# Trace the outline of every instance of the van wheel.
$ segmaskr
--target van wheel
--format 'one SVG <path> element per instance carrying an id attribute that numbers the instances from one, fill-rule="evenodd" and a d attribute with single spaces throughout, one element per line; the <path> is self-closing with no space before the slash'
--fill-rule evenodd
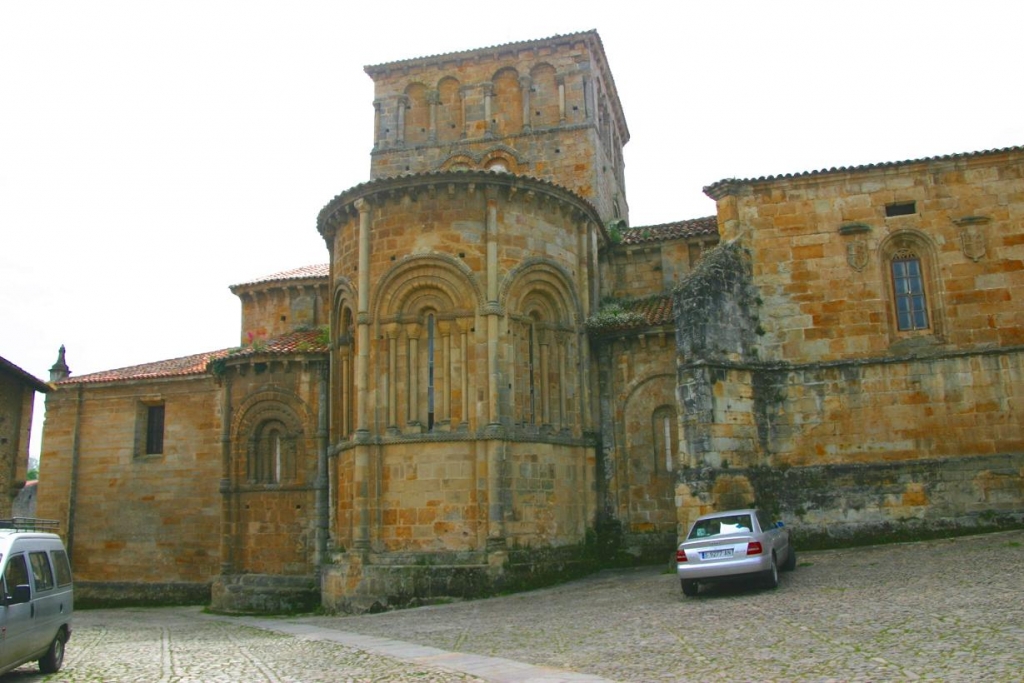
<path id="1" fill-rule="evenodd" d="M 44 656 L 38 662 L 40 671 L 47 674 L 57 672 L 61 668 L 64 656 L 66 636 L 63 627 L 57 633 L 48 650 Z"/>

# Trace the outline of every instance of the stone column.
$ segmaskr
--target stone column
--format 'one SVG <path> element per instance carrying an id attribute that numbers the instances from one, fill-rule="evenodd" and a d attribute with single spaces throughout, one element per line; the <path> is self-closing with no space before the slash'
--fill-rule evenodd
<path id="1" fill-rule="evenodd" d="M 519 78 L 520 89 L 522 94 L 522 105 L 523 131 L 528 132 L 532 130 L 531 101 L 532 77 L 525 75 Z"/>
<path id="2" fill-rule="evenodd" d="M 440 95 L 437 90 L 433 90 L 428 93 L 429 115 L 428 142 L 435 143 L 437 139 L 437 112 L 440 101 Z"/>
<path id="3" fill-rule="evenodd" d="M 419 325 L 412 324 L 406 327 L 408 341 L 407 378 L 408 396 L 407 400 L 408 408 L 407 418 L 409 426 L 417 426 L 421 424 L 420 413 L 419 370 Z"/>
<path id="4" fill-rule="evenodd" d="M 461 424 L 469 426 L 470 421 L 469 375 L 468 354 L 468 338 L 467 331 L 461 324 L 459 327 L 460 336 L 461 364 L 460 383 L 461 389 Z"/>
<path id="5" fill-rule="evenodd" d="M 566 122 L 566 112 L 565 89 L 565 79 L 564 75 L 560 74 L 556 77 L 558 92 L 559 118 L 559 123 L 564 125 Z"/>
<path id="6" fill-rule="evenodd" d="M 356 406 L 357 410 L 356 431 L 365 434 L 369 433 L 369 358 L 370 334 L 369 303 L 370 277 L 371 205 L 364 199 L 358 199 L 354 204 L 359 214 L 358 253 L 358 295 L 356 360 L 356 389 L 357 395 Z"/>
<path id="7" fill-rule="evenodd" d="M 549 355 L 550 351 L 549 336 L 552 333 L 548 330 L 542 330 L 539 339 L 541 405 L 541 424 L 550 426 L 551 422 L 550 401 L 549 364 Z"/>
<path id="8" fill-rule="evenodd" d="M 489 425 L 496 425 L 500 424 L 499 406 L 499 319 L 498 284 L 499 279 L 498 262 L 497 187 L 489 186 L 485 189 L 486 205 L 486 236 L 487 260 L 486 265 L 487 303 L 486 307 L 487 315 L 488 391 L 488 411 L 487 420 Z"/>
<path id="9" fill-rule="evenodd" d="M 462 119 L 462 129 L 460 137 L 462 139 L 469 137 L 470 123 L 468 119 L 466 102 L 467 96 L 467 91 L 470 86 L 461 86 L 459 90 L 459 101 Z"/>
<path id="10" fill-rule="evenodd" d="M 397 382 L 398 374 L 397 362 L 399 331 L 396 325 L 390 325 L 386 332 L 388 347 L 388 365 L 386 381 L 387 385 L 387 398 L 388 404 L 387 411 L 388 421 L 387 428 L 389 432 L 398 432 L 397 416 L 398 404 Z"/>
<path id="11" fill-rule="evenodd" d="M 231 428 L 232 414 L 231 381 L 230 370 L 223 375 L 221 398 L 222 405 L 221 444 L 222 476 L 220 482 L 220 492 L 222 496 L 221 540 L 220 544 L 221 564 L 221 575 L 228 575 L 234 572 L 234 546 L 236 535 L 235 513 L 232 486 Z"/>
<path id="12" fill-rule="evenodd" d="M 491 137 L 494 133 L 494 125 L 492 119 L 492 109 L 493 83 L 487 82 L 480 85 L 484 95 L 484 103 L 485 137 Z"/>
<path id="13" fill-rule="evenodd" d="M 566 345 L 569 338 L 563 333 L 559 333 L 557 337 L 558 361 L 559 405 L 558 409 L 559 415 L 559 428 L 564 429 L 568 426 L 568 422 L 566 414 L 566 387 L 568 379 L 566 375 Z"/>
<path id="14" fill-rule="evenodd" d="M 439 366 L 435 365 L 435 423 L 450 423 L 451 415 L 451 379 L 452 375 L 451 352 L 451 324 L 447 322 L 438 322 L 437 329 L 440 334 L 441 360 Z"/>
<path id="15" fill-rule="evenodd" d="M 403 94 L 397 100 L 397 128 L 395 137 L 397 146 L 404 146 L 404 137 L 405 117 L 406 111 L 409 106 L 409 98 Z"/>
<path id="16" fill-rule="evenodd" d="M 373 135 L 374 143 L 374 148 L 380 147 L 382 142 L 381 137 L 381 126 L 382 104 L 382 100 L 374 100 L 373 104 L 374 110 L 374 131 Z"/>
<path id="17" fill-rule="evenodd" d="M 369 489 L 370 468 L 369 385 L 369 371 L 370 321 L 369 310 L 371 206 L 365 199 L 358 199 L 354 204 L 359 214 L 359 234 L 358 287 L 357 336 L 355 361 L 356 409 L 356 427 L 355 436 L 357 443 L 353 450 L 353 486 L 354 510 L 353 547 L 358 552 L 365 552 L 370 548 Z"/>

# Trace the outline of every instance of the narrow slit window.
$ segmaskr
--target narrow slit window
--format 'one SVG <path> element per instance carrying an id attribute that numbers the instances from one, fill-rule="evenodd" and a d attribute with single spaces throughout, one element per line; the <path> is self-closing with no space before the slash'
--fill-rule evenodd
<path id="1" fill-rule="evenodd" d="M 147 406 L 146 436 L 146 442 L 145 455 L 151 455 L 162 454 L 164 445 L 165 406 L 162 404 L 158 405 Z"/>
<path id="2" fill-rule="evenodd" d="M 910 215 L 916 213 L 916 204 L 913 200 L 909 202 L 902 202 L 890 204 L 886 206 L 886 216 L 890 217 Z"/>
<path id="3" fill-rule="evenodd" d="M 434 424 L 435 406 L 435 321 L 435 316 L 431 314 L 427 316 L 427 413 L 427 425 L 428 431 L 432 429 Z"/>

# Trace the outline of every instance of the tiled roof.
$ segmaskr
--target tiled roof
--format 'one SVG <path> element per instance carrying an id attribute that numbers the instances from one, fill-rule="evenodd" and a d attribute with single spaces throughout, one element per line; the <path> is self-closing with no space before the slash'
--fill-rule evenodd
<path id="1" fill-rule="evenodd" d="M 622 245 L 631 245 L 664 241 L 674 239 L 717 235 L 718 231 L 717 219 L 716 215 L 650 226 L 644 226 L 632 227 L 622 232 Z"/>
<path id="2" fill-rule="evenodd" d="M 400 67 L 409 67 L 415 65 L 428 64 L 440 61 L 449 61 L 462 58 L 471 58 L 479 55 L 511 50 L 522 49 L 557 41 L 578 39 L 590 37 L 600 40 L 595 29 L 589 31 L 560 35 L 556 35 L 546 38 L 512 42 L 486 47 L 418 57 L 371 65 L 364 66 L 364 71 L 371 76 L 377 73 Z"/>
<path id="3" fill-rule="evenodd" d="M 920 163 L 943 161 L 951 161 L 996 154 L 1024 152 L 1024 146 L 1013 146 L 1004 148 L 971 152 L 942 155 L 899 161 L 877 163 L 854 166 L 834 167 L 825 169 L 744 179 L 723 179 L 704 188 L 704 193 L 713 198 L 719 198 L 729 186 L 817 176 L 835 173 L 847 173 L 889 168 Z"/>
<path id="4" fill-rule="evenodd" d="M 0 368 L 16 376 L 35 390 L 40 392 L 45 393 L 51 390 L 50 386 L 13 363 L 0 356 Z"/>
<path id="5" fill-rule="evenodd" d="M 305 279 L 325 278 L 329 276 L 329 264 L 325 263 L 301 267 L 265 276 L 246 282 L 230 286 L 232 289 L 259 284 Z"/>
<path id="6" fill-rule="evenodd" d="M 329 345 L 323 341 L 324 333 L 319 329 L 307 329 L 294 331 L 277 338 L 262 343 L 258 341 L 254 344 L 231 350 L 228 355 L 229 358 L 244 358 L 253 356 L 274 355 L 286 355 L 294 353 L 321 353 L 329 350 Z"/>
<path id="7" fill-rule="evenodd" d="M 674 323 L 673 303 L 671 295 L 654 295 L 642 298 L 618 300 L 610 304 L 604 304 L 599 310 L 587 323 L 588 330 L 594 333 L 603 334 L 663 326 Z"/>
<path id="8" fill-rule="evenodd" d="M 55 383 L 61 385 L 84 383 L 101 383 L 122 381 L 179 377 L 204 374 L 208 363 L 213 360 L 227 356 L 230 350 L 222 350 L 202 353 L 179 358 L 154 362 L 77 376 L 71 376 Z"/>
<path id="9" fill-rule="evenodd" d="M 92 384 L 113 382 L 186 377 L 206 374 L 210 362 L 220 360 L 251 358 L 257 356 L 280 356 L 298 353 L 325 353 L 330 347 L 322 341 L 323 333 L 318 329 L 295 331 L 274 339 L 233 349 L 225 349 L 182 357 L 78 376 L 72 376 L 56 383 L 62 385 L 86 383 Z"/>

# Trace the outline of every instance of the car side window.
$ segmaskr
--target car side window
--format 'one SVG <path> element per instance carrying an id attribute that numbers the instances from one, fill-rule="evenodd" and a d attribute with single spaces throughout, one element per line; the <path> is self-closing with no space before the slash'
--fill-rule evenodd
<path id="1" fill-rule="evenodd" d="M 64 586 L 72 583 L 72 573 L 67 555 L 64 550 L 56 550 L 51 552 L 51 556 L 53 567 L 55 571 L 58 586 Z"/>
<path id="2" fill-rule="evenodd" d="M 757 513 L 757 518 L 761 531 L 766 531 L 773 527 L 769 521 L 766 515 L 763 511 L 759 510 L 758 509 Z"/>
<path id="3" fill-rule="evenodd" d="M 34 551 L 30 553 L 30 561 L 37 591 L 51 590 L 54 586 L 54 578 L 47 553 L 43 551 Z"/>
<path id="4" fill-rule="evenodd" d="M 4 573 L 4 577 L 7 587 L 7 591 L 12 592 L 16 586 L 29 584 L 28 571 L 24 555 L 18 554 L 11 556 L 5 569 Z"/>

